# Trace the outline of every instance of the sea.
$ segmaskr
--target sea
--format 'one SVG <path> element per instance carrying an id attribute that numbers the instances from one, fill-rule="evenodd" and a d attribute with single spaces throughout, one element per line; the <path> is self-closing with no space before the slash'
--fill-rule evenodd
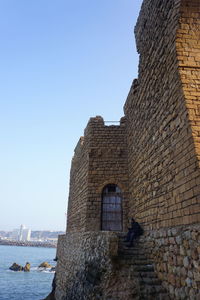
<path id="1" fill-rule="evenodd" d="M 54 275 L 54 273 L 49 270 L 39 270 L 38 267 L 42 262 L 47 262 L 54 266 L 56 265 L 54 259 L 56 255 L 56 248 L 28 247 L 6 246 L 0 245 L 0 300 L 42 300 L 49 294 L 51 290 L 51 286 Z M 8 269 L 14 262 L 24 266 L 28 261 L 31 265 L 31 268 L 30 272 L 15 272 Z"/>

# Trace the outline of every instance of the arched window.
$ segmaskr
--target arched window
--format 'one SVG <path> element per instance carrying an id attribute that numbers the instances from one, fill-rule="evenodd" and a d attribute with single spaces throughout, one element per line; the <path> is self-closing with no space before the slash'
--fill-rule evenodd
<path id="1" fill-rule="evenodd" d="M 101 229 L 107 231 L 122 231 L 122 194 L 120 189 L 117 185 L 113 184 L 109 184 L 104 187 L 102 194 L 102 206 L 101 225 Z"/>

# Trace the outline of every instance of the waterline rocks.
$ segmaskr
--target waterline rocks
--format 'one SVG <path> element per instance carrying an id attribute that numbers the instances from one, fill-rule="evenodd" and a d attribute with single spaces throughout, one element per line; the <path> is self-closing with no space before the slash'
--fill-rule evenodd
<path id="1" fill-rule="evenodd" d="M 38 268 L 52 268 L 53 266 L 48 263 L 48 262 L 44 262 L 40 264 Z"/>
<path id="2" fill-rule="evenodd" d="M 30 272 L 31 270 L 31 264 L 28 262 L 26 262 L 25 266 L 20 265 L 15 262 L 9 267 L 9 270 L 16 271 L 16 272 L 19 271 Z M 43 262 L 37 267 L 33 267 L 32 271 L 33 270 L 38 271 L 44 271 L 55 272 L 55 266 L 53 266 L 47 262 Z"/>
<path id="3" fill-rule="evenodd" d="M 17 264 L 18 263 L 13 263 L 11 267 L 9 269 L 13 271 L 23 271 L 23 267 L 22 266 Z"/>
<path id="4" fill-rule="evenodd" d="M 22 266 L 16 263 L 13 263 L 11 267 L 9 267 L 10 270 L 15 271 L 20 271 L 29 272 L 30 270 L 30 266 L 31 268 L 30 263 L 27 262 L 24 268 L 23 266 Z"/>
<path id="5" fill-rule="evenodd" d="M 24 268 L 24 272 L 30 272 L 30 270 L 31 266 L 29 262 L 27 262 Z"/>

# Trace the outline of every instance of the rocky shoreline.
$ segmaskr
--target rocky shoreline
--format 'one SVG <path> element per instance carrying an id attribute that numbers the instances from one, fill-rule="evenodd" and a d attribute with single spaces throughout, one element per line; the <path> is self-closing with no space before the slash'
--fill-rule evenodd
<path id="1" fill-rule="evenodd" d="M 31 264 L 28 262 L 27 261 L 24 267 L 23 266 L 18 264 L 14 262 L 9 268 L 9 270 L 17 272 L 22 271 L 26 272 L 30 272 L 31 268 Z M 52 272 L 55 272 L 55 266 L 53 266 L 47 262 L 45 262 L 41 263 L 38 267 L 38 271 L 46 270 L 49 269 L 51 273 Z"/>
<path id="2" fill-rule="evenodd" d="M 39 247 L 52 248 L 56 248 L 57 246 L 57 245 L 53 243 L 43 242 L 29 242 L 31 241 L 26 242 L 18 241 L 4 240 L 0 240 L 0 245 L 15 246 L 33 247 Z"/>

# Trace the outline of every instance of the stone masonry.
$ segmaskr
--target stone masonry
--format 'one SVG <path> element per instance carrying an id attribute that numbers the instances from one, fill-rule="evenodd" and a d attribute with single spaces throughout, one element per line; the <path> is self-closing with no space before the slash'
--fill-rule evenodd
<path id="1" fill-rule="evenodd" d="M 134 80 L 124 107 L 125 115 L 118 126 L 107 126 L 101 116 L 91 118 L 78 144 L 72 161 L 68 210 L 67 233 L 59 238 L 57 254 L 58 262 L 52 295 L 56 300 L 81 299 L 127 300 L 132 299 L 171 299 L 200 300 L 200 288 L 200 0 L 144 0 L 135 29 L 137 48 L 140 57 L 138 78 Z M 122 202 L 121 210 L 122 218 L 122 232 L 102 231 L 103 189 L 109 185 L 120 187 Z M 130 251 L 123 245 L 123 234 L 132 216 L 144 227 L 144 235 Z"/>

